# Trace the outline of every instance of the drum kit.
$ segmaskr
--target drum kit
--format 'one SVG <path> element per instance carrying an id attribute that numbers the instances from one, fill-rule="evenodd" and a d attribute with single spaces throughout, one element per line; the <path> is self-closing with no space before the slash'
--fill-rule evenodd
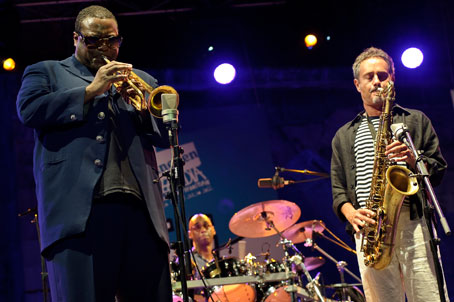
<path id="1" fill-rule="evenodd" d="M 271 200 L 253 204 L 239 211 L 230 219 L 229 226 L 230 231 L 236 235 L 247 238 L 257 238 L 266 237 L 278 234 L 280 239 L 277 244 L 283 248 L 284 254 L 282 261 L 275 260 L 267 255 L 264 261 L 257 261 L 257 257 L 249 254 L 242 259 L 228 257 L 214 260 L 201 269 L 202 280 L 187 280 L 188 289 L 203 289 L 206 294 L 202 301 L 225 302 L 283 302 L 306 301 L 341 301 L 364 302 L 365 298 L 359 288 L 361 280 L 345 267 L 346 263 L 342 261 L 338 261 L 318 246 L 314 240 L 315 235 L 328 239 L 349 250 L 354 252 L 328 229 L 323 221 L 313 220 L 297 223 L 301 213 L 299 206 L 292 202 L 284 200 Z M 335 262 L 340 275 L 340 283 L 328 285 L 320 285 L 319 280 L 320 272 L 313 278 L 309 272 L 315 270 L 325 264 L 325 258 Z M 318 251 L 325 257 L 306 257 L 295 247 L 299 242 Z M 347 284 L 344 280 L 344 271 L 360 282 L 355 284 Z M 182 290 L 179 280 L 172 280 L 172 286 L 175 293 Z M 336 240 L 331 239 L 323 234 L 326 229 Z M 334 293 L 330 296 L 325 298 L 326 288 Z M 183 301 L 180 296 L 175 295 L 174 301 Z"/>

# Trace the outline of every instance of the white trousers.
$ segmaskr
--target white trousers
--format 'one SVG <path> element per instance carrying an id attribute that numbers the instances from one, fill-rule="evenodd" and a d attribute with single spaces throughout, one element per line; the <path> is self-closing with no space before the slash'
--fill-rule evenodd
<path id="1" fill-rule="evenodd" d="M 440 301 L 436 276 L 433 259 L 429 244 L 430 236 L 427 226 L 423 218 L 415 220 L 410 220 L 409 206 L 403 206 L 401 212 L 396 232 L 395 246 L 391 262 L 387 267 L 382 270 L 378 270 L 365 266 L 362 252 L 360 252 L 362 235 L 359 233 L 355 234 L 357 256 L 366 302 L 405 302 L 405 294 L 408 302 L 430 302 Z M 447 293 L 446 282 L 444 286 L 446 301 L 449 302 L 449 297 Z"/>

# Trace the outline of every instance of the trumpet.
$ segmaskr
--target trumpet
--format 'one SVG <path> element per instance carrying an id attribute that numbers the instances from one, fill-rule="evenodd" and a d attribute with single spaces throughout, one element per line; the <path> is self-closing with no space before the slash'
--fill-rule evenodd
<path id="1" fill-rule="evenodd" d="M 178 106 L 179 100 L 179 96 L 176 90 L 170 86 L 164 85 L 154 88 L 147 83 L 136 74 L 131 71 L 125 81 L 120 81 L 113 83 L 116 89 L 123 97 L 131 105 L 138 111 L 148 110 L 152 115 L 158 118 L 162 118 L 162 109 L 161 96 L 163 93 L 170 94 L 174 94 L 177 96 L 176 101 L 176 106 Z M 107 57 L 103 56 L 102 57 L 106 63 L 110 63 L 110 61 Z"/>

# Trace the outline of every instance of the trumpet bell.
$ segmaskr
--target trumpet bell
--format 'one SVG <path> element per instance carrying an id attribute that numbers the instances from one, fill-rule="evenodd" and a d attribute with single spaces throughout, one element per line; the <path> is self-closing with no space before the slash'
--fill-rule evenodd
<path id="1" fill-rule="evenodd" d="M 178 108 L 179 101 L 179 97 L 178 93 L 173 87 L 165 85 L 164 85 L 156 87 L 152 90 L 147 100 L 147 106 L 150 113 L 154 116 L 158 118 L 162 118 L 162 106 L 161 95 L 164 94 L 175 94 L 177 97 L 176 101 L 176 105 Z"/>

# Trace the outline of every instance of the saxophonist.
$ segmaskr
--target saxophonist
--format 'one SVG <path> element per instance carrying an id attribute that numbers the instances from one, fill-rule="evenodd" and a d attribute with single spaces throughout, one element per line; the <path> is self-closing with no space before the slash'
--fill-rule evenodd
<path id="1" fill-rule="evenodd" d="M 41 252 L 47 262 L 52 301 L 70 302 L 75 301 L 93 302 L 112 301 L 172 301 L 170 277 L 168 262 L 168 236 L 160 185 L 152 181 L 157 178 L 157 166 L 154 146 L 165 148 L 169 146 L 169 139 L 163 121 L 155 118 L 147 111 L 138 111 L 122 97 L 127 87 L 119 92 L 112 85 L 119 81 L 125 81 L 132 69 L 132 65 L 116 61 L 122 41 L 116 18 L 109 10 L 101 6 L 93 5 L 82 9 L 77 16 L 72 37 L 75 48 L 75 54 L 61 61 L 44 61 L 28 66 L 25 70 L 17 101 L 17 109 L 20 120 L 35 131 L 34 169 L 41 236 Z M 156 80 L 145 72 L 133 69 L 148 85 L 156 87 Z M 107 65 L 103 57 L 107 57 L 110 61 Z"/>
<path id="2" fill-rule="evenodd" d="M 375 225 L 374 212 L 364 207 L 369 196 L 374 166 L 374 141 L 379 122 L 379 118 L 382 113 L 384 100 L 380 93 L 380 89 L 385 89 L 389 81 L 395 81 L 395 71 L 392 58 L 384 51 L 378 48 L 370 47 L 362 52 L 356 59 L 353 65 L 354 85 L 361 96 L 364 109 L 350 121 L 337 130 L 332 142 L 331 177 L 332 182 L 333 210 L 341 220 L 347 222 L 347 231 L 355 238 L 358 262 L 367 302 L 404 302 L 406 297 L 409 302 L 440 300 L 434 263 L 429 244 L 430 234 L 423 217 L 423 195 L 421 191 L 404 199 L 399 220 L 396 227 L 396 234 L 391 262 L 388 266 L 380 270 L 365 265 L 361 248 L 362 241 L 361 230 L 365 224 Z M 417 149 L 422 152 L 422 156 L 430 174 L 430 181 L 434 186 L 440 183 L 447 166 L 447 164 L 440 151 L 438 138 L 429 119 L 423 112 L 394 105 L 391 112 L 394 123 L 405 123 L 408 127 Z M 406 145 L 396 140 L 387 145 L 385 154 L 390 160 L 415 172 L 416 159 Z M 445 298 L 449 301 L 446 286 L 444 284 Z"/>

